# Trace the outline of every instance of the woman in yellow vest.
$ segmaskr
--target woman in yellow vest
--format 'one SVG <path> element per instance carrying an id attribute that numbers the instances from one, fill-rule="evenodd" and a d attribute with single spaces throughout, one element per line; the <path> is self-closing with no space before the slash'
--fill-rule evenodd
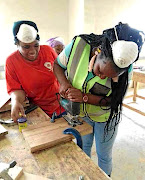
<path id="1" fill-rule="evenodd" d="M 83 151 L 89 156 L 91 156 L 91 149 L 94 137 L 95 137 L 97 156 L 98 154 L 98 164 L 110 177 L 112 169 L 112 148 L 117 134 L 118 124 L 119 123 L 122 110 L 122 102 L 128 86 L 128 77 L 129 71 L 132 67 L 133 62 L 137 61 L 144 41 L 143 33 L 130 27 L 126 24 L 120 23 L 113 28 L 103 31 L 102 35 L 89 34 L 89 35 L 83 34 L 75 37 L 70 44 L 66 46 L 62 53 L 57 58 L 54 65 L 54 72 L 60 84 L 60 95 L 73 102 L 80 102 L 80 116 L 93 127 L 93 133 L 85 136 L 83 136 Z M 65 71 L 67 72 L 67 77 L 65 72 Z"/>

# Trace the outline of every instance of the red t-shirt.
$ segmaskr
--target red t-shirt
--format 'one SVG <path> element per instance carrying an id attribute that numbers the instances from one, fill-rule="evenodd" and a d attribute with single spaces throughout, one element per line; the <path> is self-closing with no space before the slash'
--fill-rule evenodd
<path id="1" fill-rule="evenodd" d="M 34 61 L 29 61 L 23 58 L 19 52 L 20 51 L 17 51 L 13 53 L 7 58 L 6 63 L 6 75 L 7 89 L 8 93 L 9 93 L 16 90 L 24 90 L 27 95 L 28 98 L 31 98 L 32 101 L 40 107 L 51 117 L 55 110 L 58 116 L 60 113 L 60 106 L 56 95 L 59 91 L 59 86 L 55 76 L 53 72 L 53 63 L 57 56 L 53 49 L 49 46 L 43 45 L 44 46 L 40 46 L 40 50 L 37 59 Z M 65 111 L 61 107 L 61 112 Z"/>

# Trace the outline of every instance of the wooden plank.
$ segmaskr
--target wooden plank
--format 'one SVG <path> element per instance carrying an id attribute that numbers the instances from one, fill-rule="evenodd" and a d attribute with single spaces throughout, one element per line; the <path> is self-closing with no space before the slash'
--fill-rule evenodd
<path id="1" fill-rule="evenodd" d="M 67 135 L 63 134 L 64 129 L 70 127 L 66 121 L 65 122 L 64 118 L 58 118 L 55 123 L 51 123 L 50 121 L 44 122 L 40 124 L 35 125 L 31 125 L 27 128 L 22 130 L 22 132 L 26 141 L 27 141 L 30 147 L 31 152 L 34 152 L 48 148 L 49 148 L 58 144 L 65 142 L 71 141 L 74 137 L 71 135 Z M 85 135 L 91 133 L 92 133 L 92 127 L 88 124 L 86 122 L 82 122 L 84 123 L 75 127 L 74 128 L 79 131 L 81 135 Z"/>
<path id="2" fill-rule="evenodd" d="M 135 81 L 134 82 L 134 88 L 133 97 L 133 101 L 136 102 L 137 91 L 138 87 L 138 83 Z"/>
<path id="3" fill-rule="evenodd" d="M 140 98 L 144 100 L 145 100 L 145 97 L 144 96 L 136 95 L 136 97 Z"/>
<path id="4" fill-rule="evenodd" d="M 14 180 L 20 180 L 18 179 L 22 176 L 23 172 L 23 169 L 20 167 L 16 166 L 14 167 L 9 169 L 8 173 L 12 178 Z"/>
<path id="5" fill-rule="evenodd" d="M 135 71 L 134 69 L 132 78 L 134 85 L 133 95 L 127 96 L 126 95 L 125 99 L 131 97 L 133 97 L 133 102 L 136 102 L 137 97 L 145 100 L 145 97 L 141 96 L 137 94 L 137 91 L 139 87 L 139 83 L 145 83 L 145 72 L 140 71 L 136 70 Z M 130 105 L 126 104 L 128 103 L 123 103 L 123 106 L 132 110 L 144 116 L 145 116 L 145 112 L 138 110 L 140 109 L 135 108 Z"/>
<path id="6" fill-rule="evenodd" d="M 126 99 L 134 96 L 132 95 L 128 95 L 130 96 L 125 96 L 125 100 Z"/>
<path id="7" fill-rule="evenodd" d="M 143 112 L 131 106 L 124 103 L 123 102 L 123 106 L 132 110 L 144 116 L 145 116 L 145 112 Z"/>
<path id="8" fill-rule="evenodd" d="M 1 124 L 0 126 L 0 137 L 5 135 L 9 133 L 8 132 Z"/>
<path id="9" fill-rule="evenodd" d="M 133 71 L 133 73 L 132 80 L 137 82 L 144 83 L 145 83 L 145 72 L 141 71 Z"/>
<path id="10" fill-rule="evenodd" d="M 50 117 L 40 108 L 38 106 L 38 108 L 28 114 L 27 115 L 27 119 L 29 124 L 38 124 L 42 123 L 46 121 L 50 121 Z"/>
<path id="11" fill-rule="evenodd" d="M 61 123 L 59 118 L 55 123 L 51 123 L 48 121 L 44 121 L 43 123 L 34 125 L 30 125 L 28 128 L 24 129 L 23 128 L 23 132 L 27 132 L 27 134 L 25 134 L 25 137 L 30 136 L 37 134 L 40 134 L 43 130 L 43 132 L 48 131 L 49 131 L 60 128 L 65 127 L 67 124 L 68 123 L 63 120 Z"/>

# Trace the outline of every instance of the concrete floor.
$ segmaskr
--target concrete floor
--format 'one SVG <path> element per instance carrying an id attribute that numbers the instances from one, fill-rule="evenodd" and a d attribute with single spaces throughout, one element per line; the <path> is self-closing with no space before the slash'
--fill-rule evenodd
<path id="1" fill-rule="evenodd" d="M 123 110 L 122 121 L 120 122 L 118 134 L 114 145 L 113 152 L 113 169 L 111 178 L 114 180 L 145 180 L 145 116 L 139 114 L 127 108 L 123 107 Z M 137 106 L 145 112 L 145 100 L 141 100 L 137 98 Z M 97 160 L 95 150 L 95 146 L 93 146 L 92 153 L 92 159 L 96 164 Z M 141 94 L 145 96 L 145 89 L 142 89 L 142 90 Z"/>

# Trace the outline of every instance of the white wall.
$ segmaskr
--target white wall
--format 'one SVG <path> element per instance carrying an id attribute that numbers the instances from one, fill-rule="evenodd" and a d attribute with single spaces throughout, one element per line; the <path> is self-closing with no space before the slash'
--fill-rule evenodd
<path id="1" fill-rule="evenodd" d="M 44 44 L 47 39 L 51 37 L 60 36 L 64 38 L 66 45 L 76 35 L 82 33 L 102 33 L 102 30 L 112 27 L 120 21 L 126 22 L 134 27 L 145 31 L 144 14 L 145 0 L 0 0 L 0 41 L 1 39 L 0 48 L 0 65 L 4 63 L 6 57 L 16 48 L 13 43 L 12 27 L 14 21 L 22 20 L 31 20 L 35 22 L 38 26 L 41 40 L 41 44 Z"/>
<path id="2" fill-rule="evenodd" d="M 145 33 L 145 19 L 144 21 L 145 13 L 145 0 L 96 0 L 84 0 L 84 32 L 86 33 L 90 33 L 92 32 L 96 34 L 101 34 L 104 29 L 107 29 L 113 27 L 119 23 L 120 22 L 127 23 L 132 27 L 142 31 Z M 140 56 L 145 58 L 145 45 L 144 43 Z M 143 61 L 142 62 L 144 65 Z"/>
<path id="3" fill-rule="evenodd" d="M 87 33 L 92 33 L 90 32 L 98 33 L 102 33 L 103 30 L 109 28 L 110 28 L 117 24 L 121 21 L 125 23 L 129 23 L 132 27 L 143 30 L 143 28 L 145 32 L 145 25 L 144 21 L 145 13 L 144 9 L 145 5 L 145 1 L 143 0 L 95 0 L 85 0 L 85 11 L 84 9 L 85 18 L 84 22 L 85 26 L 84 31 Z"/>
<path id="4" fill-rule="evenodd" d="M 84 30 L 84 0 L 69 0 L 69 4 L 68 8 L 69 12 L 68 17 L 69 15 L 68 27 L 69 25 L 69 41 L 76 35 L 82 34 Z"/>

